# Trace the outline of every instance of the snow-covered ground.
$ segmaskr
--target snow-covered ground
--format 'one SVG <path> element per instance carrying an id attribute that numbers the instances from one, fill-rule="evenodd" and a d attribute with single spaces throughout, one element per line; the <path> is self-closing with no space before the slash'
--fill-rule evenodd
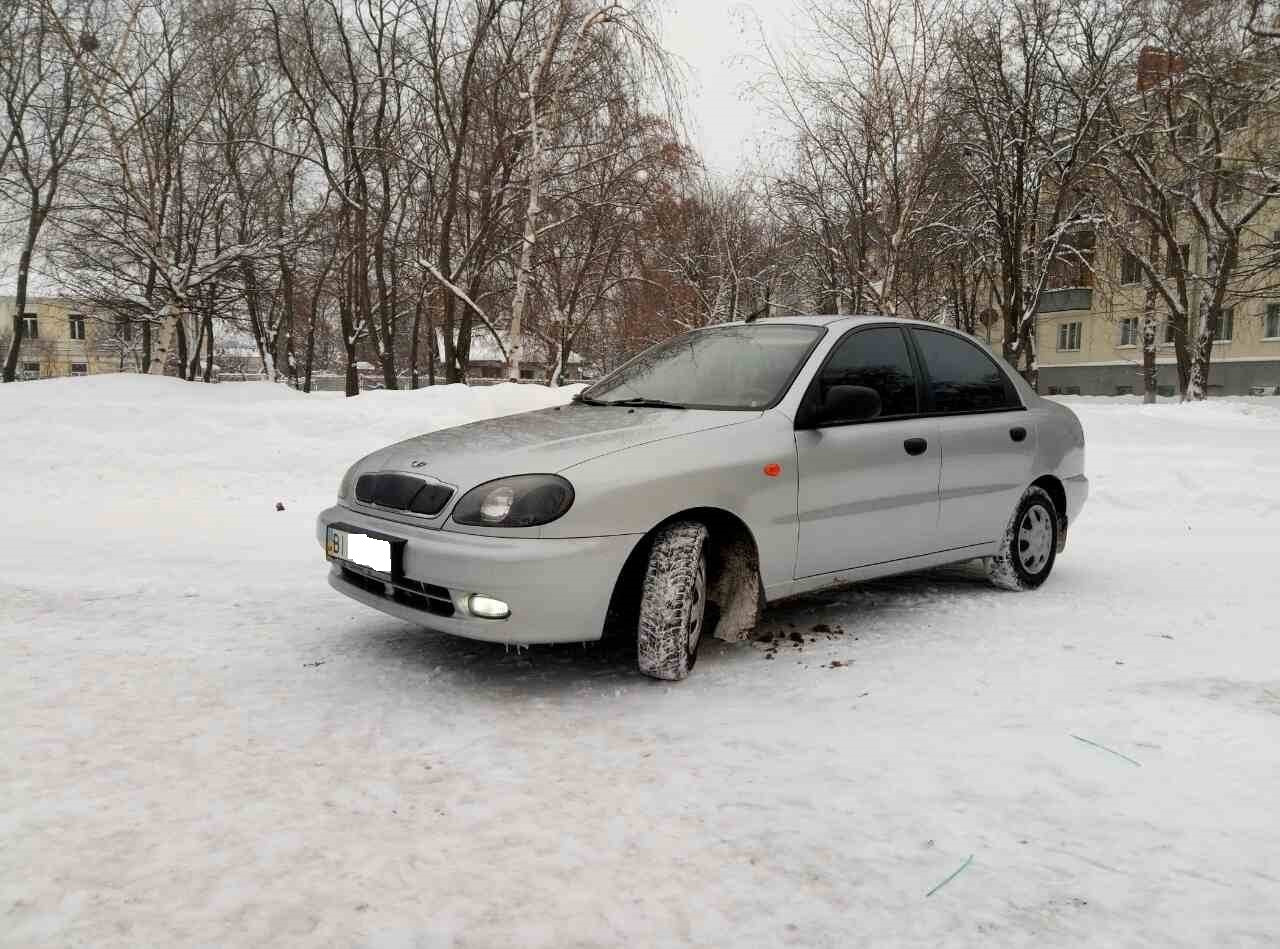
<path id="1" fill-rule="evenodd" d="M 442 946 L 1263 945 L 1280 930 L 1280 409 L 1265 400 L 1143 407 L 1127 400 L 1069 399 L 1086 424 L 1093 495 L 1048 586 L 1035 594 L 998 593 L 961 568 L 867 585 L 769 609 L 762 629 L 786 641 L 707 645 L 692 679 L 672 686 L 639 678 L 616 648 L 571 646 L 514 651 L 419 632 L 330 592 L 312 521 L 355 456 L 410 433 L 568 398 L 535 386 L 308 397 L 266 384 L 193 385 L 157 378 L 101 377 L 0 386 L 0 926 L 4 945 L 293 945 Z"/>

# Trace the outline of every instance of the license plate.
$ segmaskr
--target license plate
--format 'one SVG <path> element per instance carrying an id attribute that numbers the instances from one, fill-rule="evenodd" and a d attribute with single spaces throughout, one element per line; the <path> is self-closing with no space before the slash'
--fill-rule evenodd
<path id="1" fill-rule="evenodd" d="M 392 558 L 390 542 L 359 533 L 348 532 L 330 526 L 327 530 L 326 555 L 330 558 L 341 559 L 389 575 L 392 569 Z"/>

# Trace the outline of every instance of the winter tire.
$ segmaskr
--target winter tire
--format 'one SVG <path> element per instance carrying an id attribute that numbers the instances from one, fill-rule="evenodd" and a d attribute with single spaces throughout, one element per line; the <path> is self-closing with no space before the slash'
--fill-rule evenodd
<path id="1" fill-rule="evenodd" d="M 707 617 L 705 544 L 708 534 L 706 527 L 697 522 L 679 521 L 664 527 L 654 539 L 642 586 L 638 626 L 638 666 L 643 674 L 663 680 L 679 680 L 687 677 L 694 664 Z"/>
<path id="2" fill-rule="evenodd" d="M 1058 512 L 1048 493 L 1041 488 L 1033 486 L 1027 490 L 1018 504 L 1001 540 L 999 551 L 991 560 L 990 581 L 999 588 L 1015 591 L 1023 591 L 1037 588 L 1047 579 L 1055 562 L 1059 529 Z"/>

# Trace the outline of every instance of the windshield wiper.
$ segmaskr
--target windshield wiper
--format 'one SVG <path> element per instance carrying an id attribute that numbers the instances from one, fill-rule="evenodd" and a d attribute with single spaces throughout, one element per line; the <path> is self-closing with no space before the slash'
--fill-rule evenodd
<path id="1" fill-rule="evenodd" d="M 635 397 L 626 399 L 612 400 L 601 403 L 607 405 L 637 407 L 648 407 L 678 409 L 683 410 L 688 408 L 684 405 L 664 400 L 644 397 Z"/>
<path id="2" fill-rule="evenodd" d="M 613 404 L 608 402 L 592 398 L 584 395 L 580 392 L 574 394 L 571 401 L 594 406 L 603 406 Z"/>

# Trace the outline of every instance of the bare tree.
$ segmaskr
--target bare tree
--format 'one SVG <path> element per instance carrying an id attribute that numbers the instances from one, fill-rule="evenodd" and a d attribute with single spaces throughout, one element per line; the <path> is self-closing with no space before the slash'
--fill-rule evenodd
<path id="1" fill-rule="evenodd" d="M 1001 0 L 969 14 L 954 27 L 951 40 L 956 64 L 949 97 L 953 119 L 952 142 L 973 199 L 972 213 L 993 245 L 993 287 L 1001 316 L 1004 356 L 1037 386 L 1036 319 L 1043 293 L 1063 265 L 1092 266 L 1076 236 L 1097 227 L 1100 205 L 1096 184 L 1111 148 L 1099 116 L 1113 83 L 1116 66 L 1126 56 L 1133 31 L 1100 0 L 1061 4 L 1047 0 Z M 1092 37 L 1086 50 L 1081 46 L 1085 36 Z"/>
<path id="2" fill-rule="evenodd" d="M 1116 132 L 1120 161 L 1110 169 L 1114 206 L 1124 224 L 1116 229 L 1117 267 L 1125 267 L 1145 284 L 1142 325 L 1145 386 L 1150 396 L 1155 383 L 1155 356 L 1158 343 L 1173 344 L 1183 398 L 1203 399 L 1207 393 L 1213 346 L 1225 316 L 1238 301 L 1280 290 L 1275 268 L 1280 264 L 1280 243 L 1260 226 L 1280 197 L 1280 159 L 1262 131 L 1273 127 L 1280 112 L 1280 87 L 1274 63 L 1274 40 L 1249 32 L 1256 24 L 1257 4 L 1226 2 L 1212 5 L 1183 4 L 1144 24 L 1145 47 L 1127 88 L 1117 88 L 1108 100 L 1107 118 Z"/>
<path id="3" fill-rule="evenodd" d="M 30 271 L 44 227 L 60 196 L 60 189 L 69 166 L 79 157 L 85 134 L 88 99 L 73 58 L 83 50 L 65 48 L 56 35 L 46 11 L 35 4 L 19 3 L 0 20 L 0 39 L 6 54 L 0 61 L 0 88 L 5 114 L 0 129 L 0 173 L 8 169 L 13 179 L 0 178 L 0 198 L 17 204 L 25 219 L 18 260 L 14 326 L 6 351 L 0 380 L 14 382 L 23 332 L 22 316 L 27 299 Z"/>

